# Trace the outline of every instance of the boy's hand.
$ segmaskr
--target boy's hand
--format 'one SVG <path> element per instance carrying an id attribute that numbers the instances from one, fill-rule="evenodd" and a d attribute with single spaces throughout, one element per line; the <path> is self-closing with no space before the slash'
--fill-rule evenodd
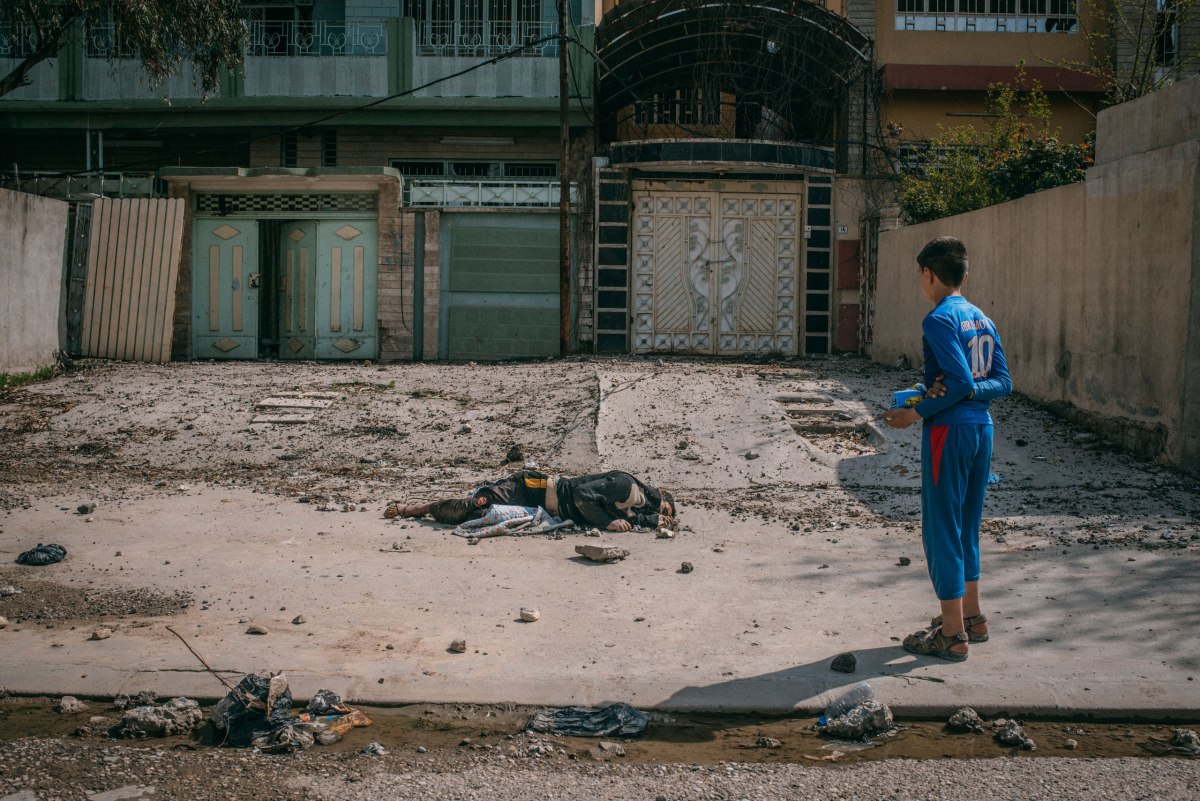
<path id="1" fill-rule="evenodd" d="M 907 428 L 921 419 L 921 418 L 914 408 L 907 408 L 892 409 L 885 413 L 884 420 L 890 427 L 901 429 Z"/>
<path id="2" fill-rule="evenodd" d="M 615 519 L 607 526 L 606 530 L 612 532 L 626 532 L 631 531 L 632 527 L 631 523 L 629 521 L 621 519 Z"/>
<path id="3" fill-rule="evenodd" d="M 938 375 L 934 382 L 926 391 L 926 397 L 933 398 L 938 398 L 944 396 L 946 392 L 946 388 L 943 382 L 945 375 Z"/>

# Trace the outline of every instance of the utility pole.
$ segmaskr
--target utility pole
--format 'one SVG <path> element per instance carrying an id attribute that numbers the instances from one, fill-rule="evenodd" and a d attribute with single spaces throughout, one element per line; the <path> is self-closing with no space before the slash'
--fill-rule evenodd
<path id="1" fill-rule="evenodd" d="M 570 184 L 568 167 L 570 154 L 568 71 L 569 65 L 566 35 L 568 18 L 567 0 L 556 0 L 558 13 L 558 37 L 560 109 L 560 233 L 560 356 L 566 357 L 570 351 L 571 273 L 570 220 Z"/>

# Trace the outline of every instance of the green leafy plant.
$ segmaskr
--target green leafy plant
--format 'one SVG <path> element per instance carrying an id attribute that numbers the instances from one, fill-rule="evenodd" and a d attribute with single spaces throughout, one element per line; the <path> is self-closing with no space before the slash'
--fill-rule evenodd
<path id="1" fill-rule="evenodd" d="M 1015 83 L 993 85 L 988 91 L 989 124 L 983 128 L 964 125 L 939 129 L 940 135 L 916 151 L 899 186 L 899 205 L 910 223 L 926 222 L 1012 200 L 1033 192 L 1081 180 L 1092 161 L 1092 143 L 1087 141 L 1077 144 L 1061 142 L 1058 129 L 1053 126 L 1049 99 L 1038 81 L 1028 81 L 1020 68 Z"/>

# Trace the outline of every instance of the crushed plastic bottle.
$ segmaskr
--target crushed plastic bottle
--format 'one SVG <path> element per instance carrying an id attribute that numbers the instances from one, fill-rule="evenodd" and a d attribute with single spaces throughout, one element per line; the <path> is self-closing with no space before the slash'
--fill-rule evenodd
<path id="1" fill-rule="evenodd" d="M 874 689 L 867 681 L 862 681 L 853 685 L 829 704 L 822 717 L 826 720 L 831 720 L 844 714 L 853 708 L 867 701 L 874 700 L 875 696 Z M 821 725 L 826 725 L 822 720 Z"/>

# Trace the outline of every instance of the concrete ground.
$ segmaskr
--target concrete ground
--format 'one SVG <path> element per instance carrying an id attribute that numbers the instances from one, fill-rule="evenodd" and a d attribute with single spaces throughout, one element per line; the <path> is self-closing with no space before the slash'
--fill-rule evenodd
<path id="1" fill-rule="evenodd" d="M 169 630 L 169 624 L 214 668 L 232 680 L 250 671 L 286 671 L 298 698 L 327 686 L 363 703 L 446 702 L 597 705 L 613 700 L 658 709 L 817 711 L 849 684 L 866 678 L 898 714 L 933 714 L 968 704 L 985 713 L 1200 718 L 1200 613 L 1193 584 L 1200 562 L 1200 479 L 1134 459 L 1018 397 L 995 403 L 996 454 L 983 538 L 983 594 L 993 636 L 960 665 L 907 655 L 898 642 L 937 611 L 919 541 L 919 432 L 886 430 L 878 420 L 890 391 L 914 380 L 913 374 L 847 358 L 748 364 L 667 359 L 587 359 L 515 365 L 85 364 L 80 371 L 0 395 L 0 579 L 23 593 L 0 599 L 0 686 L 19 693 L 107 696 L 150 689 L 162 696 L 220 697 L 224 689 Z M 431 522 L 384 520 L 388 499 L 426 500 L 505 473 L 504 455 L 513 443 L 548 470 L 573 473 L 623 468 L 676 491 L 685 529 L 672 540 L 647 532 L 487 539 L 473 545 Z M 326 391 L 340 396 L 305 425 L 254 423 L 256 401 L 288 391 Z M 191 593 L 191 605 L 165 617 L 145 615 L 136 602 L 150 591 Z M 41 541 L 65 545 L 68 559 L 40 569 L 12 564 L 17 554 Z M 574 546 L 616 544 L 632 552 L 624 561 L 595 565 L 576 556 Z M 129 615 L 94 601 L 104 590 L 130 595 Z M 859 661 L 854 675 L 830 671 L 830 659 L 851 650 Z M 83 600 L 87 615 L 55 609 L 67 597 Z M 538 607 L 541 621 L 520 623 L 520 607 Z M 114 631 L 107 640 L 88 639 L 102 625 Z M 267 635 L 245 634 L 251 623 L 267 627 Z M 463 637 L 467 653 L 447 650 Z"/>

